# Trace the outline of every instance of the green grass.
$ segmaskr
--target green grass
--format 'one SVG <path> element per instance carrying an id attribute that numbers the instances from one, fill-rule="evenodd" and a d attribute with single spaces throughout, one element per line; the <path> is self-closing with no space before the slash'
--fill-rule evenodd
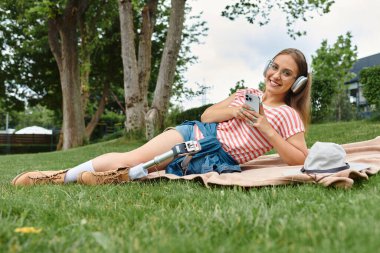
<path id="1" fill-rule="evenodd" d="M 334 142 L 340 144 L 355 142 L 371 139 L 375 137 L 380 135 L 380 122 L 360 121 L 352 121 L 350 122 L 333 123 L 317 124 L 311 125 L 308 131 L 307 138 L 307 143 L 309 147 L 317 141 Z"/>
<path id="2" fill-rule="evenodd" d="M 269 187 L 247 190 L 237 187 L 215 187 L 209 190 L 197 182 L 161 181 L 146 183 L 135 182 L 123 185 L 112 185 L 91 187 L 78 185 L 54 186 L 41 186 L 18 188 L 12 187 L 8 182 L 18 173 L 26 170 L 59 169 L 73 166 L 102 153 L 116 151 L 126 151 L 141 145 L 142 141 L 129 141 L 119 139 L 61 152 L 0 156 L 0 252 L 378 252 L 380 247 L 380 177 L 376 176 L 367 181 L 357 184 L 350 190 L 332 189 L 314 185 L 303 185 L 279 187 Z M 343 143 L 370 139 L 380 135 L 380 123 L 353 122 L 315 125 L 311 126 L 307 139 L 308 147 L 317 140 Z M 29 226 L 41 228 L 43 232 L 36 234 L 22 234 L 14 232 L 16 228 Z"/>

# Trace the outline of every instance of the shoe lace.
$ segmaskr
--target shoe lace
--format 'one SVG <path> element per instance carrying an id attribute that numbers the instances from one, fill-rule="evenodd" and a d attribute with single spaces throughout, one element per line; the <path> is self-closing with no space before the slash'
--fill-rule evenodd
<path id="1" fill-rule="evenodd" d="M 32 182 L 45 181 L 50 182 L 54 182 L 54 180 L 59 179 L 60 179 L 60 175 L 66 173 L 67 170 L 63 171 L 60 171 L 56 173 L 50 175 L 46 175 L 42 173 L 41 172 L 42 176 L 29 176 L 30 179 L 34 181 Z"/>
<path id="2" fill-rule="evenodd" d="M 124 181 L 119 178 L 119 176 L 126 174 L 127 172 L 128 174 L 129 168 L 127 167 L 123 168 L 119 168 L 116 170 L 104 172 L 104 174 L 93 174 L 97 183 L 97 184 L 106 183 L 121 183 Z M 125 173 L 124 171 L 125 169 Z"/>

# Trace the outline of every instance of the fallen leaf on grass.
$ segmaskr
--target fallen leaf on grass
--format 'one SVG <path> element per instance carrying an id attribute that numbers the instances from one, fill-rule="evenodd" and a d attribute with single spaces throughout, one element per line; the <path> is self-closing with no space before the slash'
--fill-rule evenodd
<path id="1" fill-rule="evenodd" d="M 41 228 L 29 227 L 19 227 L 21 228 L 16 228 L 15 231 L 17 233 L 39 233 L 43 230 Z"/>

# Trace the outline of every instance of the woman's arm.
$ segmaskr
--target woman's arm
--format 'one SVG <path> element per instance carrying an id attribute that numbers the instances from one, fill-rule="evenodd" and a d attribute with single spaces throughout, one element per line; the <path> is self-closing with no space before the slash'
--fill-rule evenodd
<path id="1" fill-rule="evenodd" d="M 285 140 L 274 130 L 273 131 L 265 135 L 267 139 L 273 146 L 277 151 L 282 160 L 289 165 L 303 165 L 308 154 L 308 150 L 305 142 L 304 133 L 300 132 L 292 136 Z"/>
<path id="2" fill-rule="evenodd" d="M 221 122 L 226 121 L 235 117 L 238 117 L 238 113 L 241 107 L 242 106 L 233 107 L 229 107 L 229 106 L 233 101 L 235 98 L 235 94 L 233 94 L 227 98 L 226 99 L 207 108 L 201 116 L 201 121 L 204 122 L 208 123 L 215 122 Z"/>
<path id="3" fill-rule="evenodd" d="M 266 138 L 277 151 L 282 160 L 289 165 L 300 165 L 304 164 L 308 151 L 303 132 L 297 133 L 285 140 L 281 135 L 274 130 L 267 120 L 264 111 L 262 104 L 260 106 L 260 113 L 247 110 L 243 112 L 247 120 L 254 122 L 252 126 L 257 128 Z"/>

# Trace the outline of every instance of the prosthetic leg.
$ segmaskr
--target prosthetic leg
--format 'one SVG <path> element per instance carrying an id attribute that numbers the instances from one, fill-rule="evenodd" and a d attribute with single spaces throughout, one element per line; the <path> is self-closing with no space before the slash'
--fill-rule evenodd
<path id="1" fill-rule="evenodd" d="M 157 156 L 152 160 L 138 165 L 133 167 L 129 171 L 129 176 L 131 180 L 138 179 L 147 176 L 149 167 L 160 165 L 158 164 L 170 158 L 176 158 L 182 156 L 186 156 L 182 164 L 182 168 L 186 169 L 188 164 L 190 161 L 193 155 L 201 150 L 201 147 L 197 141 L 186 141 L 188 142 L 181 143 L 176 145 L 169 151 L 161 155 Z"/>
<path id="2" fill-rule="evenodd" d="M 78 175 L 77 182 L 81 184 L 90 185 L 94 185 L 116 183 L 122 183 L 134 180 L 139 179 L 148 175 L 148 169 L 159 164 L 164 161 L 171 158 L 176 158 L 182 156 L 186 156 L 181 165 L 183 169 L 185 174 L 188 165 L 193 155 L 201 150 L 200 144 L 196 141 L 188 141 L 176 145 L 169 151 L 161 155 L 154 157 L 154 159 L 149 161 L 145 163 L 140 164 L 131 168 L 120 168 L 116 170 L 109 171 L 103 172 L 83 172 Z"/>

